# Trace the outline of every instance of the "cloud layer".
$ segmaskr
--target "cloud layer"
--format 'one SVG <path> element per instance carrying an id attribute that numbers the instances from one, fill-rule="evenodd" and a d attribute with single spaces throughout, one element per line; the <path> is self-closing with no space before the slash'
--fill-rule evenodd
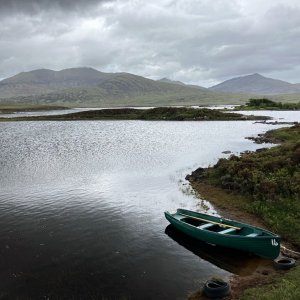
<path id="1" fill-rule="evenodd" d="M 166 77 L 183 82 L 209 86 L 232 77 L 257 72 L 264 75 L 294 82 L 300 82 L 300 3 L 295 0 L 250 0 L 155 0 L 151 1 L 131 0 L 102 1 L 94 0 L 89 1 L 75 0 L 0 0 L 0 78 L 4 78 L 19 72 L 39 68 L 59 69 L 80 66 L 89 66 L 106 72 L 126 71 L 155 79 Z"/>

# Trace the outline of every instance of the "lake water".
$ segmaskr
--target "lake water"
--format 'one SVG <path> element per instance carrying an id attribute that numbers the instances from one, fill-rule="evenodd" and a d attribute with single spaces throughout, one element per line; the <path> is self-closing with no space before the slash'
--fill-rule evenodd
<path id="1" fill-rule="evenodd" d="M 121 299 L 185 299 L 188 293 L 200 287 L 209 277 L 217 275 L 226 277 L 232 273 L 242 274 L 246 268 L 247 258 L 240 260 L 230 252 L 191 241 L 168 226 L 163 214 L 165 210 L 173 211 L 178 207 L 201 210 L 199 202 L 189 191 L 185 176 L 198 167 L 204 167 L 214 163 L 221 157 L 227 157 L 222 152 L 227 149 L 235 153 L 264 147 L 244 138 L 279 127 L 246 121 L 224 122 L 161 122 L 131 121 L 71 121 L 65 122 L 16 122 L 0 123 L 0 276 L 0 299 Z M 282 112 L 280 116 L 300 121 L 300 113 Z"/>

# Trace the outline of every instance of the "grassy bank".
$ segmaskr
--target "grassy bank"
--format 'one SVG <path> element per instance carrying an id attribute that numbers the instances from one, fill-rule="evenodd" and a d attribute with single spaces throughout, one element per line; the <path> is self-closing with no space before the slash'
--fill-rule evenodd
<path id="1" fill-rule="evenodd" d="M 131 108 L 109 109 L 105 109 L 80 112 L 62 115 L 40 116 L 24 117 L 12 118 L 8 121 L 22 121 L 27 120 L 31 121 L 33 120 L 37 121 L 44 120 L 158 120 L 181 121 L 199 121 L 220 120 L 224 121 L 237 120 L 261 120 L 270 119 L 267 117 L 251 116 L 247 116 L 235 113 L 225 113 L 217 110 L 205 109 L 198 109 L 183 107 L 178 108 L 174 107 L 157 107 L 159 108 L 147 109 L 135 109 Z"/>
<path id="2" fill-rule="evenodd" d="M 260 137 L 261 141 L 280 142 L 281 144 L 270 149 L 265 149 L 249 153 L 244 153 L 240 157 L 232 155 L 229 159 L 220 159 L 216 165 L 205 169 L 199 168 L 187 177 L 196 191 L 204 198 L 209 200 L 223 211 L 225 216 L 239 219 L 252 224 L 267 227 L 279 234 L 287 241 L 292 243 L 296 248 L 300 249 L 300 224 L 299 220 L 300 216 L 300 125 L 296 125 L 290 128 L 283 128 L 271 131 Z M 299 281 L 300 268 L 299 266 L 270 285 L 249 290 L 244 293 L 241 299 L 299 299 L 299 289 L 297 285 Z"/>

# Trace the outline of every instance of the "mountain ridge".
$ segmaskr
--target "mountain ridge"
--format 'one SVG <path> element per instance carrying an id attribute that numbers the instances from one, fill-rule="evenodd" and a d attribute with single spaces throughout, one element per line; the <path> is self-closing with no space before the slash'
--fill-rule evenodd
<path id="1" fill-rule="evenodd" d="M 151 104 L 174 105 L 180 104 L 185 105 L 204 102 L 203 103 L 207 104 L 216 97 L 217 99 L 219 94 L 204 88 L 197 89 L 184 84 L 183 85 L 173 84 L 166 82 L 157 81 L 140 76 L 124 72 L 116 73 L 104 73 L 91 68 L 73 68 L 59 71 L 55 71 L 47 69 L 40 69 L 27 72 L 23 72 L 9 78 L 5 79 L 0 82 L 0 102 L 12 102 L 16 103 L 23 102 L 27 103 L 75 105 L 88 105 L 87 103 L 94 105 L 106 106 L 127 105 L 147 105 Z"/>
<path id="2" fill-rule="evenodd" d="M 165 78 L 154 80 L 126 72 L 112 73 L 105 73 L 89 67 L 80 67 L 55 71 L 48 69 L 40 69 L 20 73 L 0 81 L 0 103 L 24 103 L 53 105 L 86 106 L 135 106 L 164 105 L 198 105 L 221 104 L 242 104 L 255 95 L 259 97 L 270 94 L 270 88 L 277 90 L 277 94 L 272 99 L 279 101 L 286 97 L 283 93 L 288 94 L 287 101 L 297 98 L 300 93 L 300 84 L 291 84 L 286 82 L 265 77 L 257 73 L 241 77 L 233 78 L 210 88 L 187 84 Z"/>

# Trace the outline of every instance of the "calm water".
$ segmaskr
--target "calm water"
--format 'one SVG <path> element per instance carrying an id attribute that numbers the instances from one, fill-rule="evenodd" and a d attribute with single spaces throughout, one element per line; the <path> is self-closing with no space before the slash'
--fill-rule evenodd
<path id="1" fill-rule="evenodd" d="M 129 299 L 185 299 L 188 292 L 196 289 L 210 277 L 216 275 L 225 276 L 246 270 L 247 259 L 232 260 L 232 254 L 216 248 L 191 241 L 172 229 L 164 218 L 163 211 L 168 210 L 173 211 L 179 207 L 200 210 L 199 201 L 187 192 L 187 187 L 184 177 L 195 168 L 215 163 L 223 155 L 222 151 L 229 150 L 235 153 L 263 147 L 243 138 L 275 128 L 275 126 L 250 122 L 160 122 L 127 121 L 71 121 L 65 122 L 18 122 L 0 123 L 0 252 L 0 299 L 103 299 L 118 299 L 122 297 Z M 294 118 L 300 119 L 299 112 Z"/>

